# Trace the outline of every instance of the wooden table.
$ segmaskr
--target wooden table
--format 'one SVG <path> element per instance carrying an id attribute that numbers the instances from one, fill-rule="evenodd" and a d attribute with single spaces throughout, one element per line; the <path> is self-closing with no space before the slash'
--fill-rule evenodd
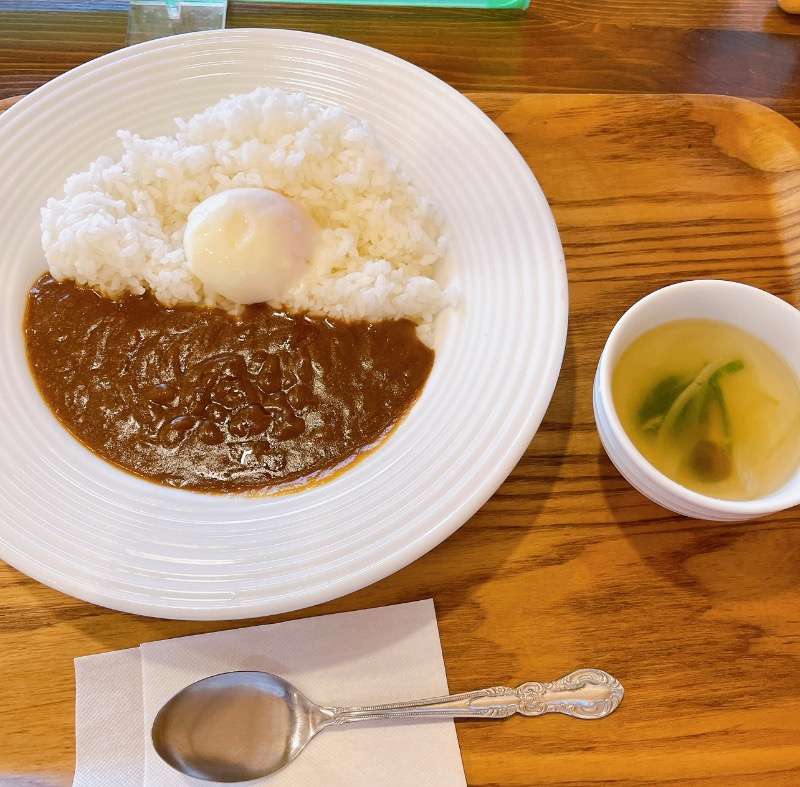
<path id="1" fill-rule="evenodd" d="M 477 721 L 457 725 L 469 785 L 797 785 L 800 778 L 800 516 L 796 510 L 744 524 L 716 524 L 675 517 L 632 490 L 607 460 L 593 426 L 591 381 L 604 338 L 627 305 L 664 283 L 703 276 L 734 278 L 768 289 L 800 305 L 800 211 L 800 132 L 793 123 L 800 122 L 799 23 L 768 0 L 668 0 L 647 6 L 615 0 L 535 0 L 529 12 L 440 11 L 286 7 L 231 3 L 229 25 L 300 28 L 359 40 L 415 62 L 471 96 L 505 131 L 530 163 L 550 201 L 564 242 L 570 281 L 570 331 L 560 380 L 541 428 L 518 466 L 483 509 L 442 545 L 404 570 L 360 592 L 302 612 L 233 624 L 178 622 L 129 616 L 73 600 L 0 565 L 0 663 L 5 681 L 0 697 L 0 785 L 35 787 L 70 784 L 74 760 L 74 657 L 170 637 L 432 597 L 435 601 L 451 690 L 556 677 L 578 665 L 603 667 L 622 680 L 628 693 L 620 710 L 602 723 L 578 723 L 564 718 L 510 719 L 488 730 Z M 0 98 L 23 94 L 69 68 L 124 45 L 126 19 L 119 0 L 84 3 L 39 3 L 36 10 L 12 10 L 23 3 L 0 0 Z M 692 93 L 748 98 L 783 113 L 790 121 L 737 98 L 685 95 Z"/>

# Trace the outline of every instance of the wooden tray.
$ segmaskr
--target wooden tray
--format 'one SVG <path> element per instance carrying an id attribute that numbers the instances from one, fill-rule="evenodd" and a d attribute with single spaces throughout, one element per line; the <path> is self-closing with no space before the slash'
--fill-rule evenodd
<path id="1" fill-rule="evenodd" d="M 566 655 L 619 672 L 626 687 L 625 716 L 610 717 L 608 727 L 530 731 L 526 736 L 535 753 L 498 784 L 746 785 L 800 784 L 800 727 L 796 706 L 800 693 L 800 514 L 796 510 L 751 523 L 723 525 L 676 517 L 633 491 L 605 456 L 594 426 L 591 392 L 597 361 L 613 324 L 632 303 L 661 286 L 693 278 L 726 278 L 764 288 L 798 306 L 800 299 L 800 129 L 782 116 L 745 100 L 718 96 L 503 95 L 478 94 L 471 97 L 497 122 L 528 161 L 551 204 L 564 246 L 570 285 L 570 327 L 562 373 L 543 425 L 521 462 L 481 512 L 431 559 L 443 573 L 455 557 L 479 554 L 483 544 L 494 553 L 472 565 L 472 602 L 448 613 L 443 631 L 463 632 L 467 606 L 479 633 L 497 649 L 482 678 L 502 664 L 514 675 L 536 667 L 551 675 Z M 517 748 L 526 730 L 518 722 L 500 741 L 475 727 L 459 729 L 470 784 L 492 783 L 490 749 Z M 465 674 L 472 659 L 453 644 L 446 653 L 448 668 Z M 766 686 L 792 686 L 783 696 Z"/>
<path id="2" fill-rule="evenodd" d="M 525 95 L 480 93 L 471 96 L 508 135 L 531 166 L 551 204 L 564 243 L 570 283 L 570 328 L 562 373 L 541 429 L 516 469 L 482 510 L 441 546 L 397 574 L 345 598 L 271 621 L 434 597 L 451 690 L 555 678 L 581 665 L 604 668 L 624 681 L 627 695 L 619 712 L 599 723 L 513 718 L 501 723 L 468 722 L 457 725 L 469 785 L 716 785 L 797 784 L 800 777 L 800 715 L 797 710 L 800 651 L 800 517 L 795 510 L 749 524 L 715 524 L 676 517 L 646 500 L 621 478 L 603 452 L 593 423 L 591 385 L 602 346 L 613 324 L 634 301 L 660 286 L 691 278 L 728 278 L 759 286 L 797 304 L 800 231 L 800 130 L 787 120 L 759 106 L 738 99 L 710 96 Z M 74 693 L 71 658 L 151 640 L 255 623 L 195 623 L 148 620 L 94 607 L 52 591 L 2 565 L 0 589 L 4 643 L 0 663 L 7 682 L 0 703 L 1 773 L 48 773 L 46 782 L 20 780 L 14 784 L 68 784 L 72 766 Z"/>

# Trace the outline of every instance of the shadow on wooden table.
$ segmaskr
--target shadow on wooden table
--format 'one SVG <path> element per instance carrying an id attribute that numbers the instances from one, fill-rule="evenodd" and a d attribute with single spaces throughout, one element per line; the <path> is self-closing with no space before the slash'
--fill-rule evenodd
<path id="1" fill-rule="evenodd" d="M 652 702 L 658 718 L 673 713 L 697 720 L 690 726 L 708 732 L 717 729 L 716 716 L 740 711 L 742 726 L 754 726 L 764 738 L 773 735 L 772 745 L 779 745 L 794 724 L 794 699 L 780 691 L 769 691 L 769 702 L 757 688 L 766 682 L 773 686 L 795 685 L 797 672 L 798 592 L 800 585 L 800 524 L 795 510 L 752 522 L 720 523 L 694 520 L 674 515 L 644 499 L 636 490 L 621 488 L 614 465 L 603 455 L 598 457 L 598 473 L 604 480 L 604 490 L 609 512 L 635 555 L 622 582 L 637 604 L 642 632 L 629 645 L 641 680 L 634 681 L 644 706 Z"/>

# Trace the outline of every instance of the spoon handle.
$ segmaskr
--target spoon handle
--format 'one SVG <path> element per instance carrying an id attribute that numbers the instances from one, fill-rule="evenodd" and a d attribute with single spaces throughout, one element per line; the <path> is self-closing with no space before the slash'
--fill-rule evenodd
<path id="1" fill-rule="evenodd" d="M 379 705 L 348 708 L 331 708 L 332 716 L 329 723 L 340 724 L 364 720 L 418 716 L 489 718 L 504 718 L 517 713 L 528 716 L 534 716 L 556 712 L 583 719 L 601 718 L 613 712 L 622 700 L 624 690 L 619 681 L 604 671 L 595 669 L 579 669 L 553 682 L 542 683 L 536 682 L 523 683 L 516 688 L 496 687 L 442 697 Z"/>

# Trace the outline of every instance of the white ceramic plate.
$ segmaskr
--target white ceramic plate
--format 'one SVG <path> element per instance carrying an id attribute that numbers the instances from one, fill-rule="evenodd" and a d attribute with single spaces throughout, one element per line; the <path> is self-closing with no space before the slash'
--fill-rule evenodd
<path id="1" fill-rule="evenodd" d="M 550 401 L 562 360 L 567 326 L 567 283 L 561 243 L 546 200 L 522 157 L 493 123 L 462 95 L 429 74 L 388 54 L 350 42 L 302 32 L 275 30 L 235 30 L 177 36 L 124 49 L 84 65 L 39 88 L 0 117 L 1 290 L 0 335 L 0 557 L 33 578 L 75 597 L 120 610 L 166 618 L 235 619 L 284 612 L 333 599 L 379 580 L 425 554 L 465 522 L 497 489 L 528 446 Z M 445 275 L 460 289 L 460 305 L 438 320 L 435 365 L 422 397 L 404 422 L 378 450 L 328 483 L 293 494 L 260 499 L 203 495 L 163 488 L 119 471 L 88 452 L 58 424 L 40 398 L 28 370 L 21 328 L 26 292 L 45 268 L 40 244 L 39 209 L 72 172 L 80 171 L 100 154 L 119 154 L 118 128 L 149 134 L 174 132 L 173 117 L 187 117 L 231 93 L 247 92 L 261 85 L 303 91 L 323 104 L 339 103 L 371 123 L 387 149 L 401 159 L 414 180 L 443 205 L 452 250 Z"/>

